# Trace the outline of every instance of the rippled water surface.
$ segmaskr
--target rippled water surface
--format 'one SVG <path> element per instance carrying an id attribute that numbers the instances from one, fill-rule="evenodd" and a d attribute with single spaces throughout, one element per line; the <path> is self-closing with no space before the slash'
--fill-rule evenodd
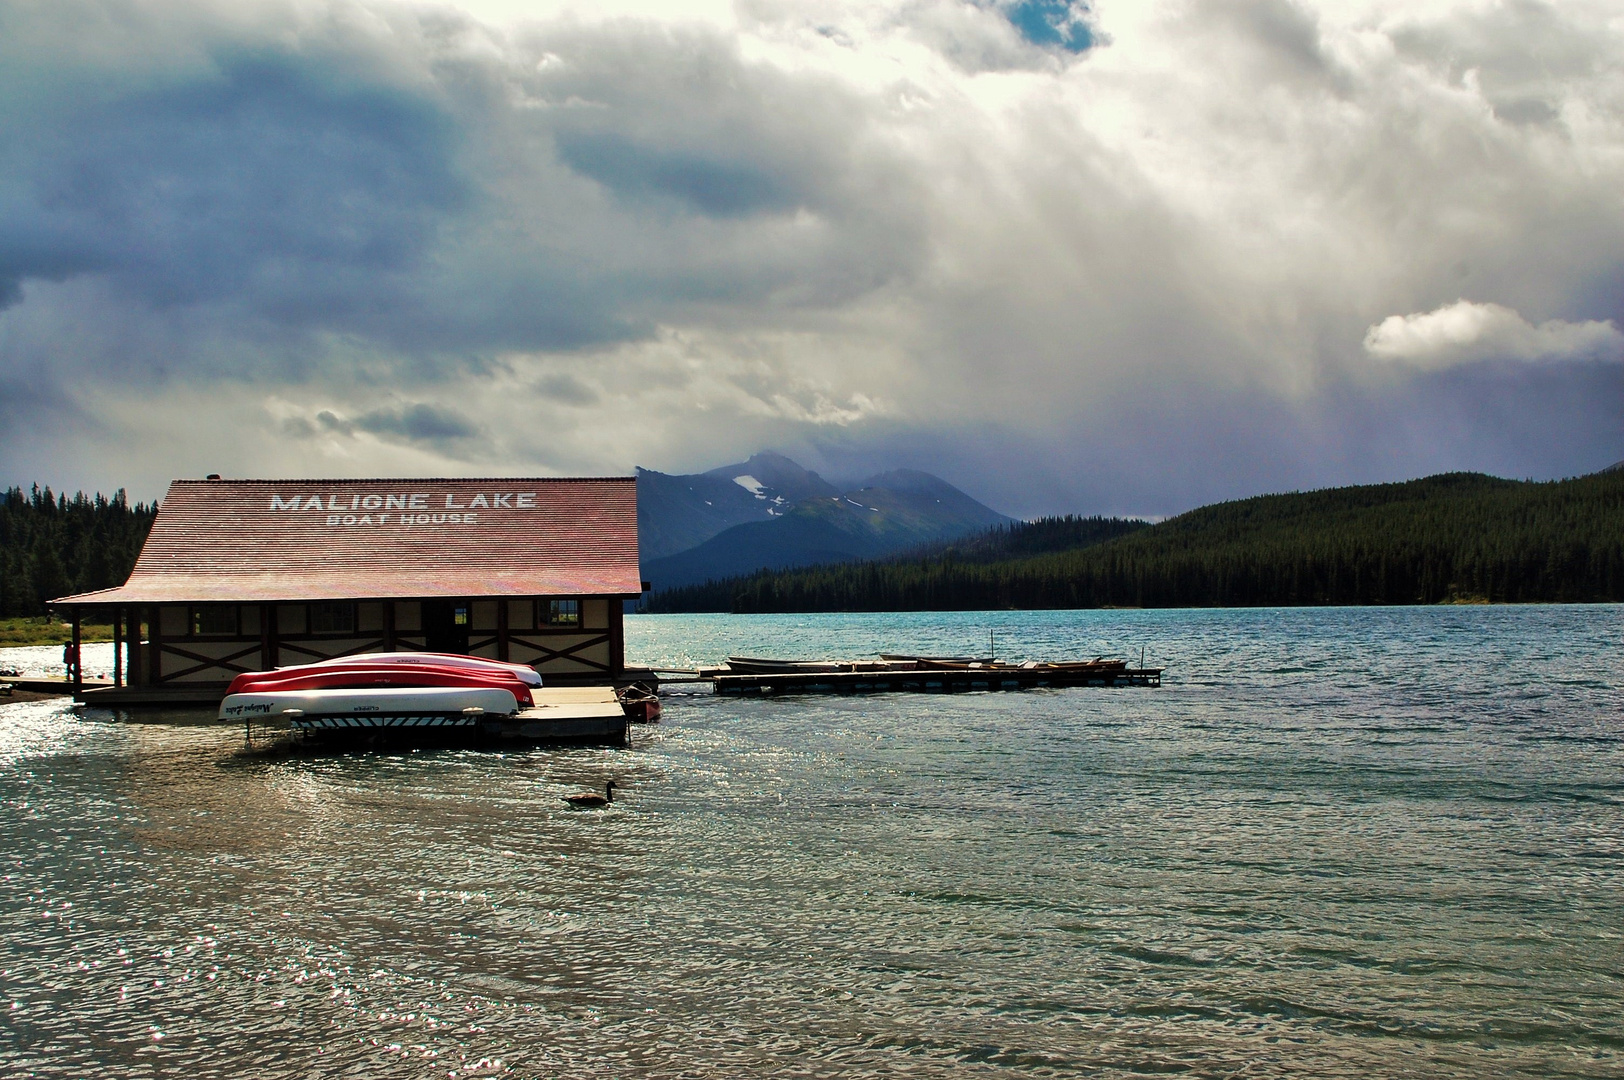
<path id="1" fill-rule="evenodd" d="M 1513 608 L 629 618 L 630 654 L 676 666 L 741 654 L 850 656 L 886 650 L 980 652 L 992 627 L 1000 656 L 1140 655 L 1170 670 L 1163 688 L 752 701 L 678 695 L 632 748 L 298 755 L 242 752 L 242 733 L 181 712 L 129 720 L 46 702 L 0 705 L 0 1074 L 24 1076 L 711 1076 L 770 1070 L 782 1075 L 1621 1076 L 1624 1068 L 1624 608 Z M 624 797 L 605 813 L 570 813 L 557 796 L 614 778 Z"/>

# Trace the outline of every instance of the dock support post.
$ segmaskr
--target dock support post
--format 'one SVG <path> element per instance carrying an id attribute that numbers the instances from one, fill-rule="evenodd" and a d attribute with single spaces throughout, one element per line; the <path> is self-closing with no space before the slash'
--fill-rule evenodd
<path id="1" fill-rule="evenodd" d="M 266 638 L 264 649 L 265 662 L 267 670 L 272 670 L 279 666 L 279 616 L 280 606 L 276 604 L 266 604 L 263 609 L 262 624 Z"/>
<path id="2" fill-rule="evenodd" d="M 155 686 L 162 682 L 162 633 L 160 608 L 156 605 L 150 605 L 148 609 L 149 624 L 148 647 L 150 654 L 148 659 L 149 669 L 149 684 Z"/>
<path id="3" fill-rule="evenodd" d="M 75 607 L 73 612 L 72 627 L 71 664 L 71 679 L 73 692 L 76 697 L 82 693 L 83 685 L 81 655 L 82 633 L 80 608 Z"/>
<path id="4" fill-rule="evenodd" d="M 115 609 L 113 613 L 113 643 L 114 649 L 113 682 L 115 688 L 121 688 L 123 684 L 123 609 Z"/>
<path id="5" fill-rule="evenodd" d="M 128 630 L 127 686 L 136 687 L 144 684 L 142 661 L 142 623 L 139 607 L 123 608 L 124 617 Z"/>
<path id="6" fill-rule="evenodd" d="M 508 608 L 509 600 L 505 597 L 501 597 L 496 600 L 497 608 L 497 659 L 506 663 L 509 659 L 509 615 Z"/>

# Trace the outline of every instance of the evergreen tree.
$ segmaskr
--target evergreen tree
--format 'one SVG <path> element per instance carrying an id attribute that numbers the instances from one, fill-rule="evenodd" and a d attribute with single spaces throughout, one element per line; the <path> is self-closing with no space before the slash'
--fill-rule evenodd
<path id="1" fill-rule="evenodd" d="M 117 586 L 127 579 L 156 514 L 157 504 L 130 504 L 122 488 L 113 497 L 57 494 L 36 484 L 27 492 L 14 486 L 0 495 L 0 617 L 44 615 L 47 601 L 66 594 Z"/>

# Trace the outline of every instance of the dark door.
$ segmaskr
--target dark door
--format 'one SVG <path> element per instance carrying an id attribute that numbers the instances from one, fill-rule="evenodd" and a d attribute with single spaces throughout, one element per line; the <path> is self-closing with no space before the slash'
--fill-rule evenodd
<path id="1" fill-rule="evenodd" d="M 442 600 L 426 600 L 421 607 L 426 651 L 467 654 L 469 645 L 468 604 L 464 601 Z"/>

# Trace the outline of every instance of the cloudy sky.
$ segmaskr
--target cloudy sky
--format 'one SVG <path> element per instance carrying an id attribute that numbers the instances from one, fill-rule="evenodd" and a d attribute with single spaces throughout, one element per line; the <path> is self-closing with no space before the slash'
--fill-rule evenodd
<path id="1" fill-rule="evenodd" d="M 770 0 L 586 3 L 509 0 L 0 0 L 0 481 L 160 493 L 170 476 L 304 476 L 692 471 L 773 447 L 838 478 L 901 465 L 934 471 L 1005 512 L 1172 512 L 1224 497 L 1467 469 L 1538 479 L 1588 472 L 1624 457 L 1624 11 L 1615 3 L 1244 0 Z"/>

